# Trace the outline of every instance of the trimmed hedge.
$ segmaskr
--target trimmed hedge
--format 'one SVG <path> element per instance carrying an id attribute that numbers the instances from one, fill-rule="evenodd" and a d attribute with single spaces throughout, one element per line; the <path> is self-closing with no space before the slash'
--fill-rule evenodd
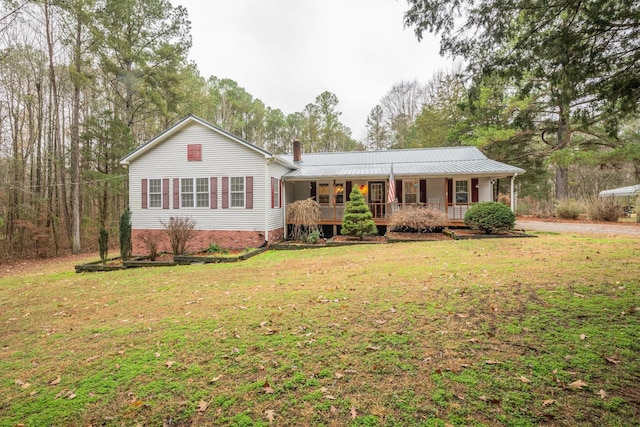
<path id="1" fill-rule="evenodd" d="M 469 208 L 464 217 L 464 223 L 473 229 L 483 231 L 488 234 L 501 231 L 507 231 L 513 229 L 515 225 L 515 215 L 509 207 L 501 203 L 495 202 L 481 202 Z"/>

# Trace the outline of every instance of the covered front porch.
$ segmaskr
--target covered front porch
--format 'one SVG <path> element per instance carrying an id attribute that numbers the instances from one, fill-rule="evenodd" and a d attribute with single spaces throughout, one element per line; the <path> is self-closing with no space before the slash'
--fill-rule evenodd
<path id="1" fill-rule="evenodd" d="M 319 202 L 321 214 L 321 225 L 340 225 L 343 220 L 345 205 L 352 190 L 356 185 L 366 201 L 377 226 L 386 226 L 393 214 L 407 207 L 422 207 L 442 212 L 447 216 L 452 226 L 461 225 L 470 206 L 481 201 L 494 201 L 498 178 L 490 176 L 424 177 L 401 176 L 396 178 L 389 176 L 385 177 L 331 179 L 308 181 L 292 181 L 285 183 L 285 197 L 288 203 L 309 198 Z M 511 197 L 513 210 L 513 176 L 500 178 L 510 179 L 512 195 Z"/>

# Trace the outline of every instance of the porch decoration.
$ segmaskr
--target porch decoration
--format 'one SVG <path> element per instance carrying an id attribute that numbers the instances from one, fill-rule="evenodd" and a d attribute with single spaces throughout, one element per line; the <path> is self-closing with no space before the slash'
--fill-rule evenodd
<path id="1" fill-rule="evenodd" d="M 357 186 L 353 186 L 349 199 L 345 207 L 341 233 L 343 235 L 355 236 L 362 240 L 364 236 L 371 235 L 376 235 L 378 231 L 371 212 L 362 195 Z"/>

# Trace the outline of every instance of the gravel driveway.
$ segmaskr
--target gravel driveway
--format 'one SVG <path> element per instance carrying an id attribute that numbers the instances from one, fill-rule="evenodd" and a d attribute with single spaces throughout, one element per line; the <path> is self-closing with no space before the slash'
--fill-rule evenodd
<path id="1" fill-rule="evenodd" d="M 567 233 L 586 233 L 595 234 L 618 235 L 640 237 L 640 223 L 597 223 L 573 221 L 569 221 L 541 220 L 518 218 L 516 222 L 516 229 L 531 231 L 541 231 Z"/>

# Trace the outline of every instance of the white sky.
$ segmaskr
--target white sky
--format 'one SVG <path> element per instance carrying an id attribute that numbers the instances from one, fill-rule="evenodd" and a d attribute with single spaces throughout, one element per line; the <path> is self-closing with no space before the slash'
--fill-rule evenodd
<path id="1" fill-rule="evenodd" d="M 355 139 L 359 140 L 364 136 L 366 119 L 371 110 L 396 82 L 417 80 L 425 84 L 437 70 L 451 68 L 452 61 L 439 56 L 439 45 L 436 37 L 428 36 L 419 43 L 412 30 L 403 28 L 403 14 L 409 8 L 404 0 L 171 0 L 174 5 L 180 4 L 187 8 L 192 25 L 193 44 L 190 55 L 204 78 L 213 76 L 233 79 L 250 94 L 272 108 L 282 110 L 285 115 L 301 110 L 324 91 L 330 91 L 338 97 L 341 122 L 350 128 Z"/>

